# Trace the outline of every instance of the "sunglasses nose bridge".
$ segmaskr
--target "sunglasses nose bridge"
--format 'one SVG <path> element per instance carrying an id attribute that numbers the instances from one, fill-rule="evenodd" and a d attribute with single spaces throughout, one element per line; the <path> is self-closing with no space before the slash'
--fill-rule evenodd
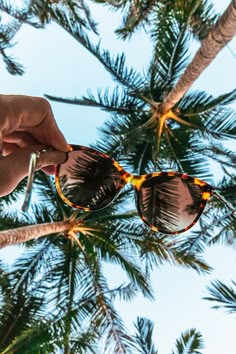
<path id="1" fill-rule="evenodd" d="M 114 160 L 113 164 L 115 167 L 119 172 L 122 180 L 124 184 L 132 184 L 133 176 L 132 174 L 123 169 L 123 167 L 122 167 L 115 161 Z"/>
<path id="2" fill-rule="evenodd" d="M 122 174 L 122 177 L 126 185 L 127 184 L 132 184 L 133 186 L 133 181 L 134 177 L 133 175 L 127 172 L 126 172 Z"/>
<path id="3" fill-rule="evenodd" d="M 139 176 L 131 175 L 130 174 L 129 181 L 128 183 L 132 184 L 136 189 L 138 191 L 140 190 L 141 186 L 146 179 L 146 175 Z"/>

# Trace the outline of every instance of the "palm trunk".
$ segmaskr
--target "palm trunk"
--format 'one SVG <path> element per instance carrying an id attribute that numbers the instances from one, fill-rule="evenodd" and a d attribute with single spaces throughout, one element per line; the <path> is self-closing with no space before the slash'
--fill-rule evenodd
<path id="1" fill-rule="evenodd" d="M 234 36 L 236 32 L 236 0 L 232 0 L 229 6 L 215 24 L 210 31 L 208 35 L 202 42 L 201 46 L 197 52 L 191 63 L 189 64 L 187 68 L 174 87 L 166 97 L 163 102 L 159 107 L 160 113 L 166 113 L 180 100 L 190 87 L 203 71 L 213 60 L 220 51 Z"/>
<path id="2" fill-rule="evenodd" d="M 0 249 L 7 246 L 14 245 L 34 239 L 52 234 L 60 233 L 71 229 L 71 225 L 67 220 L 62 222 L 58 222 L 46 223 L 43 224 L 26 226 L 14 229 L 12 229 L 0 232 Z"/>

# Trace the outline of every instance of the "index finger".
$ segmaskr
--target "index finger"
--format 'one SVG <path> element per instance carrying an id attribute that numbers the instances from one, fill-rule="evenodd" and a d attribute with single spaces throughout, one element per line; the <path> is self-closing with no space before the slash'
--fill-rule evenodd
<path id="1" fill-rule="evenodd" d="M 67 152 L 69 148 L 67 143 L 62 133 L 59 129 L 55 120 L 53 114 L 51 107 L 49 103 L 46 99 L 42 98 L 41 99 L 42 101 L 41 106 L 42 104 L 42 109 L 46 109 L 45 110 L 42 115 L 41 120 L 38 124 L 38 125 L 33 126 L 31 132 L 34 137 L 40 142 L 45 145 L 54 147 L 55 149 L 60 151 Z"/>
<path id="2" fill-rule="evenodd" d="M 65 138 L 62 133 L 59 129 L 55 120 L 51 107 L 49 103 L 46 99 L 39 97 L 18 96 L 14 104 L 17 105 L 18 100 L 18 110 L 22 109 L 22 103 L 23 105 L 23 110 L 21 113 L 21 122 L 18 130 L 25 130 L 31 133 L 42 145 L 51 146 L 57 150 L 67 152 L 69 148 Z"/>

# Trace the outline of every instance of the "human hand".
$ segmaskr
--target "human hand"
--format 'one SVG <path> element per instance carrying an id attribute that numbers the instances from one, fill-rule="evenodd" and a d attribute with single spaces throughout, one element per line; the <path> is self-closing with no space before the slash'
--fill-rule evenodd
<path id="1" fill-rule="evenodd" d="M 46 99 L 38 97 L 23 96 L 17 95 L 0 95 L 0 196 L 6 195 L 13 191 L 17 184 L 28 174 L 29 161 L 31 153 L 49 147 L 53 147 L 56 151 L 47 152 L 41 155 L 37 162 L 37 169 L 42 169 L 48 173 L 53 173 L 55 168 L 51 165 L 62 163 L 65 159 L 65 152 L 69 151 L 68 145 L 63 135 L 57 126 L 49 103 Z"/>

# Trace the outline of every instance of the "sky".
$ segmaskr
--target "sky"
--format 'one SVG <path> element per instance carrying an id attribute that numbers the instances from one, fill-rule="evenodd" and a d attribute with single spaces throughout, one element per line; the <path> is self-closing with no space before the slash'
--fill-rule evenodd
<path id="1" fill-rule="evenodd" d="M 156 298 L 156 302 L 151 302 L 139 296 L 131 303 L 116 303 L 128 328 L 133 329 L 133 323 L 137 316 L 147 317 L 155 321 L 155 342 L 160 354 L 170 354 L 176 338 L 184 331 L 191 328 L 196 328 L 202 333 L 205 343 L 204 354 L 235 354 L 236 342 L 235 332 L 236 326 L 236 320 L 235 316 L 227 314 L 222 310 L 217 311 L 210 308 L 211 304 L 201 298 L 207 295 L 206 286 L 210 284 L 210 279 L 218 279 L 229 284 L 232 279 L 236 280 L 236 254 L 235 249 L 219 245 L 207 250 L 205 254 L 206 260 L 214 269 L 210 275 L 200 277 L 196 272 L 178 267 L 166 265 L 154 270 L 152 277 Z M 44 30 L 36 30 L 25 25 L 17 36 L 17 43 L 12 52 L 25 67 L 25 74 L 21 77 L 12 76 L 6 72 L 4 64 L 0 63 L 1 80 L 0 85 L 0 93 L 5 94 L 21 94 L 42 96 L 46 93 L 66 97 L 80 97 L 90 90 L 95 94 L 98 88 L 104 88 L 113 86 L 109 75 L 96 60 L 78 43 L 65 32 L 55 25 L 50 25 Z M 52 108 L 58 124 L 69 143 L 85 145 L 93 143 L 99 136 L 98 128 L 108 116 L 98 109 L 68 105 L 51 102 Z M 144 70 L 150 54 L 151 46 L 144 33 L 138 32 L 132 40 L 127 42 L 118 41 L 112 30 L 119 26 L 119 18 L 110 13 L 108 14 L 102 6 L 96 6 L 93 13 L 97 21 L 104 25 L 99 26 L 102 37 L 102 47 L 106 48 L 115 53 L 125 51 L 127 58 L 127 64 L 140 70 Z M 203 89 L 214 95 L 227 92 L 235 88 L 236 69 L 236 59 L 229 49 L 225 48 L 199 78 L 195 84 L 195 88 Z M 123 275 L 110 265 L 105 270 L 112 285 L 123 282 Z M 229 0 L 216 0 L 215 4 L 218 11 L 222 11 L 229 5 Z M 1 250 L 0 255 L 14 256 L 12 248 Z M 230 44 L 230 48 L 236 53 L 236 38 Z"/>

